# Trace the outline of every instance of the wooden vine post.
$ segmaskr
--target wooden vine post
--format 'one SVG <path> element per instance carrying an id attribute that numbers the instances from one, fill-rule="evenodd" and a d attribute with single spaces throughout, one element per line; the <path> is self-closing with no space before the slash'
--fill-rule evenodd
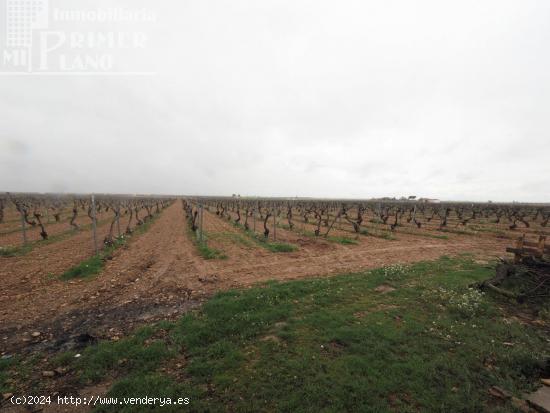
<path id="1" fill-rule="evenodd" d="M 199 206 L 200 210 L 199 225 L 199 241 L 202 242 L 203 240 L 203 217 L 204 209 L 202 203 Z"/>
<path id="2" fill-rule="evenodd" d="M 117 208 L 118 208 L 116 212 L 116 222 L 117 226 L 118 238 L 122 237 L 121 236 L 120 225 L 120 209 L 121 207 L 120 203 L 118 203 Z"/>
<path id="3" fill-rule="evenodd" d="M 21 222 L 21 228 L 22 232 L 23 242 L 26 247 L 27 244 L 27 239 L 26 228 L 26 224 L 24 214 L 22 210 L 20 210 Z"/>
<path id="4" fill-rule="evenodd" d="M 275 242 L 276 240 L 276 212 L 274 208 L 273 213 L 273 236 Z"/>
<path id="5" fill-rule="evenodd" d="M 93 238 L 95 254 L 98 255 L 99 252 L 97 242 L 97 237 L 96 212 L 95 201 L 95 197 L 93 194 L 91 197 L 92 218 L 92 222 Z"/>

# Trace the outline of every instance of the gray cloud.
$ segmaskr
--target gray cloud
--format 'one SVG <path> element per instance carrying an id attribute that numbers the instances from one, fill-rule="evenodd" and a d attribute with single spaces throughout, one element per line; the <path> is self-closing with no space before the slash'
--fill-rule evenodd
<path id="1" fill-rule="evenodd" d="M 126 192 L 351 197 L 418 195 L 448 199 L 549 201 L 550 151 L 550 55 L 546 52 L 550 39 L 550 3 L 537 1 L 468 1 L 451 3 L 436 1 L 253 1 L 163 2 L 155 4 L 143 1 L 94 2 L 81 0 L 78 7 L 147 7 L 158 15 L 156 23 L 104 24 L 102 28 L 144 31 L 149 37 L 148 46 L 136 55 L 123 56 L 137 71 L 144 63 L 158 74 L 151 76 L 0 76 L 0 190 L 29 191 Z M 60 6 L 75 5 L 67 0 L 50 1 Z"/>

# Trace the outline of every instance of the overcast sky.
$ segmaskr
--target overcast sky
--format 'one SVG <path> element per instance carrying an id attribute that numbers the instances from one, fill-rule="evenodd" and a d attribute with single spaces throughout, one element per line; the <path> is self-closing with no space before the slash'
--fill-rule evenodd
<path id="1" fill-rule="evenodd" d="M 147 33 L 147 45 L 141 50 L 113 52 L 127 71 L 151 71 L 155 75 L 0 76 L 0 191 L 155 193 L 220 195 L 303 196 L 360 198 L 411 195 L 457 200 L 550 201 L 550 0 L 368 1 L 233 0 L 87 1 L 50 0 L 50 7 L 95 10 L 98 6 L 138 9 L 145 7 L 156 14 L 155 22 L 74 24 L 74 30 L 135 31 Z"/>

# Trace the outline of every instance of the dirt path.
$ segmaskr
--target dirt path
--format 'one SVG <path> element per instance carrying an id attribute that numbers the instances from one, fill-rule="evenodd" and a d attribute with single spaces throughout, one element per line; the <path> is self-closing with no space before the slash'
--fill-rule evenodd
<path id="1" fill-rule="evenodd" d="M 66 266 L 66 262 L 76 262 L 89 255 L 92 246 L 85 234 L 33 251 L 25 257 L 1 260 L 0 276 L 4 287 L 0 296 L 0 351 L 19 351 L 25 343 L 27 347 L 63 347 L 77 335 L 85 333 L 98 337 L 111 338 L 123 334 L 138 324 L 159 318 L 169 318 L 198 305 L 214 292 L 230 288 L 246 286 L 273 279 L 283 280 L 364 270 L 392 263 L 407 263 L 465 252 L 472 252 L 483 257 L 501 255 L 509 241 L 468 236 L 453 236 L 446 240 L 400 235 L 398 240 L 388 240 L 370 237 L 359 237 L 359 245 L 342 245 L 305 237 L 290 231 L 280 230 L 281 237 L 299 245 L 299 250 L 291 253 L 272 253 L 247 240 L 243 231 L 212 213 L 205 213 L 204 222 L 210 245 L 223 250 L 229 257 L 225 260 L 205 260 L 199 256 L 189 236 L 181 206 L 177 201 L 162 213 L 146 232 L 138 236 L 123 248 L 117 250 L 101 274 L 91 279 L 65 282 L 47 275 Z M 32 339 L 29 334 L 35 330 L 42 333 L 38 339 Z"/>

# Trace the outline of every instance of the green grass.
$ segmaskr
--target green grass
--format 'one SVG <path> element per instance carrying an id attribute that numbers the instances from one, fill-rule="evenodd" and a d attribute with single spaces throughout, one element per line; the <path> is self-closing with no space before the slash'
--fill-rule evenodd
<path id="1" fill-rule="evenodd" d="M 275 241 L 271 241 L 249 229 L 250 230 L 246 230 L 243 225 L 237 223 L 233 223 L 234 227 L 241 229 L 250 239 L 254 241 L 259 245 L 271 252 L 278 253 L 294 252 L 298 250 L 297 246 L 292 244 Z"/>
<path id="2" fill-rule="evenodd" d="M 175 356 L 175 348 L 169 345 L 163 340 L 154 336 L 156 330 L 150 326 L 140 328 L 133 336 L 117 341 L 103 342 L 87 348 L 79 359 L 74 359 L 74 366 L 79 373 L 79 379 L 84 384 L 96 383 L 106 376 L 110 371 L 115 371 L 119 374 L 138 374 L 143 375 L 155 370 L 162 361 Z M 64 363 L 58 361 L 58 366 Z"/>
<path id="3" fill-rule="evenodd" d="M 71 236 L 79 232 L 79 231 L 69 230 L 58 234 L 47 237 L 49 238 L 45 240 L 28 241 L 26 245 L 16 246 L 0 247 L 0 256 L 9 257 L 22 256 L 27 254 L 31 252 L 35 247 L 47 245 L 66 239 Z"/>
<path id="4" fill-rule="evenodd" d="M 112 257 L 114 251 L 127 243 L 126 238 L 123 236 L 115 239 L 113 245 L 104 248 L 98 254 L 91 257 L 70 268 L 62 274 L 60 278 L 63 280 L 70 280 L 76 278 L 86 278 L 100 273 L 104 267 L 105 261 Z"/>
<path id="5" fill-rule="evenodd" d="M 358 241 L 354 239 L 348 237 L 342 236 L 329 236 L 325 238 L 332 242 L 334 242 L 345 245 L 357 245 Z"/>
<path id="6" fill-rule="evenodd" d="M 451 233 L 462 235 L 467 235 L 471 236 L 476 235 L 478 234 L 476 232 L 463 230 L 449 228 L 443 227 L 445 228 L 438 228 L 437 231 Z"/>
<path id="7" fill-rule="evenodd" d="M 197 249 L 200 256 L 207 260 L 216 259 L 228 259 L 227 255 L 222 251 L 215 248 L 210 247 L 208 244 L 208 239 L 209 235 L 203 231 L 203 238 L 201 241 L 199 238 L 199 232 L 193 232 L 190 226 L 188 226 L 188 235 L 192 240 Z"/>
<path id="8" fill-rule="evenodd" d="M 279 253 L 290 252 L 294 252 L 298 250 L 297 246 L 291 244 L 273 241 L 274 242 L 268 242 L 262 243 L 266 249 L 272 252 Z"/>
<path id="9" fill-rule="evenodd" d="M 196 412 L 236 411 L 241 412 L 291 411 L 296 412 L 393 412 L 515 412 L 509 402 L 492 400 L 487 388 L 497 385 L 517 396 L 532 389 L 542 373 L 548 346 L 544 332 L 507 317 L 507 304 L 499 298 L 470 291 L 467 285 L 491 276 L 495 270 L 464 257 L 455 259 L 445 258 L 409 266 L 394 265 L 371 271 L 325 278 L 285 282 L 272 282 L 252 288 L 219 293 L 195 312 L 189 313 L 176 322 L 163 322 L 140 330 L 132 336 L 118 342 L 104 342 L 87 349 L 79 359 L 66 358 L 84 382 L 97 382 L 109 377 L 117 378 L 108 395 L 114 397 L 143 395 L 191 397 L 190 410 Z M 102 412 L 140 412 L 149 410 L 137 406 L 98 409 Z M 394 288 L 383 294 L 374 290 L 381 285 Z M 162 411 L 177 412 L 178 408 L 166 407 Z M 186 361 L 178 367 L 174 363 L 184 357 Z"/>
<path id="10" fill-rule="evenodd" d="M 11 230 L 0 231 L 0 235 L 8 235 L 14 233 L 21 232 L 21 228 L 19 227 L 15 227 L 17 228 L 9 229 Z M 34 227 L 29 227 L 32 228 Z"/>
<path id="11" fill-rule="evenodd" d="M 8 359 L 0 359 L 0 395 L 3 394 L 14 391 L 14 387 L 9 381 L 13 373 L 12 369 L 13 370 L 16 364 L 16 358 L 12 358 Z"/>
<path id="12" fill-rule="evenodd" d="M 360 234 L 389 240 L 394 240 L 395 236 L 387 230 L 371 229 L 367 229 L 363 228 L 365 229 L 360 230 Z M 339 243 L 345 245 L 355 245 L 359 243 L 356 239 L 348 237 L 342 236 L 332 236 L 328 235 L 330 236 L 322 237 L 329 241 Z M 310 231 L 298 230 L 296 231 L 308 237 L 317 237 L 314 232 Z M 355 232 L 347 230 L 342 229 L 342 231 L 350 232 L 355 234 Z"/>
<path id="13" fill-rule="evenodd" d="M 63 280 L 70 280 L 76 278 L 87 278 L 99 274 L 102 270 L 106 261 L 112 257 L 114 252 L 119 248 L 127 244 L 128 240 L 134 237 L 145 233 L 156 220 L 160 216 L 157 214 L 151 219 L 136 227 L 130 236 L 122 234 L 120 237 L 115 238 L 113 244 L 109 246 L 105 246 L 98 254 L 91 257 L 70 268 L 62 274 L 60 278 Z"/>
<path id="14" fill-rule="evenodd" d="M 36 382 L 32 379 L 32 374 L 40 358 L 40 354 L 34 354 L 25 358 L 15 355 L 13 357 L 6 359 L 0 359 L 0 395 L 8 393 L 15 393 L 21 383 L 25 383 L 29 391 L 35 391 L 38 387 Z M 2 400 L 0 397 L 0 411 L 2 407 Z"/>
<path id="15" fill-rule="evenodd" d="M 0 247 L 0 256 L 3 257 L 12 257 L 24 255 L 31 251 L 33 249 L 33 245 L 29 243 L 29 244 L 22 246 L 14 246 Z"/>
<path id="16" fill-rule="evenodd" d="M 271 252 L 277 253 L 286 252 L 293 252 L 298 250 L 298 247 L 292 244 L 285 243 L 281 242 L 273 241 L 266 240 L 265 237 L 255 234 L 249 230 L 245 232 L 261 246 Z"/>
<path id="17" fill-rule="evenodd" d="M 480 232 L 487 232 L 493 234 L 498 237 L 501 238 L 505 238 L 514 239 L 515 237 L 506 233 L 506 232 L 500 229 L 496 228 L 489 228 L 476 225 L 469 225 L 469 228 L 475 231 Z"/>
<path id="18" fill-rule="evenodd" d="M 364 229 L 360 230 L 360 232 L 361 236 L 362 235 L 374 237 L 389 240 L 394 240 L 396 239 L 394 235 L 391 232 L 383 230 L 373 229 Z"/>
<path id="19" fill-rule="evenodd" d="M 201 241 L 197 240 L 196 243 L 197 249 L 200 255 L 204 258 L 208 260 L 213 259 L 226 259 L 228 256 L 221 251 L 217 249 L 208 246 L 206 241 L 205 240 Z"/>
<path id="20" fill-rule="evenodd" d="M 82 262 L 66 271 L 61 275 L 61 279 L 66 280 L 77 278 L 85 278 L 100 273 L 104 266 L 104 262 L 103 257 L 99 255 L 96 255 Z"/>
<path id="21" fill-rule="evenodd" d="M 28 241 L 26 245 L 16 246 L 0 247 L 0 256 L 9 257 L 22 256 L 31 252 L 35 247 L 48 245 L 57 242 L 61 241 L 77 234 L 83 231 L 91 230 L 93 224 L 89 224 L 79 228 L 79 230 L 70 229 L 58 234 L 51 235 L 45 240 Z M 111 221 L 111 218 L 96 222 L 98 227 L 103 225 Z"/>
<path id="22" fill-rule="evenodd" d="M 397 232 L 401 234 L 406 234 L 416 236 L 431 238 L 438 239 L 442 239 L 446 240 L 450 238 L 446 235 L 436 234 L 424 232 L 422 232 L 422 230 L 417 231 L 413 230 L 405 230 L 400 228 Z"/>
<path id="23" fill-rule="evenodd" d="M 314 232 L 305 230 L 298 229 L 296 226 L 291 230 L 289 226 L 285 224 L 281 224 L 277 227 L 279 227 L 286 230 L 290 230 L 305 236 L 312 238 L 320 238 L 325 239 L 329 241 L 345 245 L 357 245 L 359 242 L 355 239 L 349 237 L 341 236 L 329 236 L 331 235 L 326 236 L 322 235 L 317 237 Z"/>
<path id="24" fill-rule="evenodd" d="M 255 244 L 248 238 L 238 233 L 232 232 L 220 232 L 216 233 L 209 233 L 208 236 L 209 239 L 221 240 L 222 242 L 226 242 L 237 243 L 247 247 L 254 247 Z"/>
<path id="25" fill-rule="evenodd" d="M 72 216 L 72 210 L 68 210 L 60 214 L 60 220 L 55 222 L 54 216 L 50 215 L 48 219 L 43 221 L 45 225 L 52 225 L 57 224 L 70 223 Z M 13 233 L 20 232 L 21 231 L 20 224 L 21 220 L 19 216 L 18 218 L 14 218 L 9 220 L 4 220 L 3 224 L 7 224 L 18 223 L 17 227 L 9 230 L 0 231 L 0 235 L 5 235 Z M 38 226 L 34 227 L 28 225 L 27 229 L 38 228 Z"/>

